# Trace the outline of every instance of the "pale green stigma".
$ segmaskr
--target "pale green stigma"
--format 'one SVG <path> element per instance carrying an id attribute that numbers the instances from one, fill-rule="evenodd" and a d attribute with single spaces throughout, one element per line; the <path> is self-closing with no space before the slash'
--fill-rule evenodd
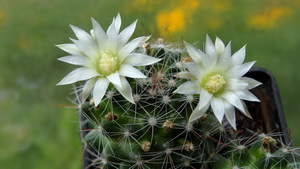
<path id="1" fill-rule="evenodd" d="M 206 77 L 203 85 L 202 86 L 205 90 L 212 94 L 214 94 L 221 90 L 224 86 L 226 82 L 223 77 L 219 74 L 214 74 L 214 75 Z"/>
<path id="2" fill-rule="evenodd" d="M 118 66 L 117 65 L 117 58 L 113 56 L 110 52 L 106 51 L 101 51 L 100 56 L 101 54 L 101 57 L 99 61 L 99 70 L 102 75 L 109 75 L 115 72 L 116 71 Z"/>

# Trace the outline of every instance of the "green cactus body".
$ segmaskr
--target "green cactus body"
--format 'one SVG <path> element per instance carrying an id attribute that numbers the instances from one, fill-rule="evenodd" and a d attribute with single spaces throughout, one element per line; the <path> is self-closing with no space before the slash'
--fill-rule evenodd
<path id="1" fill-rule="evenodd" d="M 179 79 L 173 76 L 182 70 L 181 63 L 189 61 L 188 57 L 183 57 L 180 49 L 171 50 L 167 48 L 158 48 L 152 49 L 150 43 L 150 48 L 144 49 L 144 52 L 154 57 L 163 59 L 159 62 L 150 66 L 140 67 L 140 70 L 149 78 L 136 80 L 128 79 L 133 91 L 134 104 L 128 102 L 110 85 L 106 96 L 98 106 L 94 108 L 93 98 L 90 98 L 82 104 L 80 111 L 85 118 L 89 128 L 82 130 L 88 132 L 84 138 L 84 142 L 88 145 L 84 148 L 91 154 L 90 164 L 87 168 L 109 168 L 131 169 L 135 168 L 139 169 L 186 168 L 222 168 L 226 169 L 239 168 L 284 168 L 287 166 L 290 156 L 279 152 L 274 152 L 275 156 L 267 157 L 266 152 L 268 151 L 263 145 L 262 138 L 256 137 L 249 143 L 242 143 L 243 138 L 233 132 L 234 130 L 225 122 L 221 125 L 212 112 L 208 111 L 203 117 L 189 124 L 188 119 L 196 105 L 198 96 L 192 95 L 182 95 L 173 93 L 176 88 L 182 83 L 182 79 Z M 279 164 L 280 161 L 286 161 Z"/>
<path id="2" fill-rule="evenodd" d="M 143 36 L 135 38 L 129 41 L 134 32 L 137 20 L 121 31 L 121 17 L 118 13 L 106 31 L 103 30 L 102 26 L 92 18 L 92 27 L 90 34 L 80 28 L 70 25 L 78 40 L 70 38 L 73 43 L 60 44 L 56 46 L 70 54 L 59 59 L 60 61 L 79 66 L 64 77 L 57 85 L 65 85 L 85 81 L 86 83 L 75 90 L 79 111 L 81 136 L 85 157 L 84 166 L 88 169 L 135 169 L 154 169 L 211 168 L 215 169 L 224 168 L 232 169 L 243 168 L 249 169 L 266 168 L 298 168 L 298 163 L 289 163 L 299 155 L 298 150 L 282 143 L 281 135 L 276 133 L 266 134 L 255 132 L 268 132 L 277 127 L 277 122 L 269 126 L 260 125 L 263 121 L 253 123 L 249 122 L 251 115 L 257 113 L 255 109 L 265 113 L 265 109 L 251 103 L 261 100 L 249 90 L 263 84 L 252 77 L 243 77 L 256 62 L 248 62 L 244 63 L 246 50 L 245 46 L 231 55 L 231 42 L 226 45 L 217 36 L 214 44 L 207 34 L 203 52 L 187 42 L 179 43 L 169 43 L 160 38 L 148 43 L 150 36 Z M 259 116 L 256 120 L 266 119 Z M 273 119 L 268 114 L 267 119 Z M 248 109 L 249 101 L 252 106 Z M 284 141 L 289 140 L 284 136 Z M 268 99 L 267 95 L 264 99 Z"/>

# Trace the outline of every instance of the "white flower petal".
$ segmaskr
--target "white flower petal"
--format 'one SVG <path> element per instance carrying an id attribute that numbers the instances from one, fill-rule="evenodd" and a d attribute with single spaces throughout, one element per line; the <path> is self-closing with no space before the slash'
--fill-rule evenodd
<path id="1" fill-rule="evenodd" d="M 108 37 L 108 38 L 112 38 L 112 37 L 117 35 L 118 33 L 117 29 L 118 29 L 116 22 L 116 17 L 114 17 L 112 22 L 109 26 L 106 33 Z M 122 23 L 119 22 L 118 24 L 120 25 Z"/>
<path id="2" fill-rule="evenodd" d="M 222 122 L 225 112 L 225 106 L 222 98 L 212 98 L 211 101 L 211 107 L 215 115 L 220 123 L 222 124 Z"/>
<path id="3" fill-rule="evenodd" d="M 121 17 L 119 13 L 118 14 L 116 17 L 115 19 L 114 17 L 114 22 L 117 33 L 119 33 L 119 32 L 121 25 Z"/>
<path id="4" fill-rule="evenodd" d="M 231 65 L 232 67 L 238 65 L 242 64 L 244 61 L 246 53 L 246 46 L 243 46 L 242 48 L 232 55 L 231 60 Z"/>
<path id="5" fill-rule="evenodd" d="M 247 88 L 249 84 L 246 82 L 239 79 L 230 79 L 226 81 L 227 85 L 227 90 L 233 91 L 234 90 L 240 90 L 247 89 Z"/>
<path id="6" fill-rule="evenodd" d="M 82 95 L 81 94 L 81 99 L 82 103 L 84 103 L 86 99 L 87 99 L 91 92 L 97 80 L 97 78 L 93 78 L 89 80 L 85 83 L 85 84 L 83 88 Z"/>
<path id="7" fill-rule="evenodd" d="M 116 47 L 118 47 L 117 44 L 118 31 L 116 29 L 115 23 L 115 19 L 114 19 L 111 25 L 108 27 L 106 35 L 107 35 L 107 40 L 105 44 L 104 48 L 109 51 L 113 51 L 120 50 Z"/>
<path id="8" fill-rule="evenodd" d="M 231 126 L 236 130 L 236 121 L 235 110 L 233 106 L 229 103 L 225 101 L 224 100 L 225 110 L 225 116 Z"/>
<path id="9" fill-rule="evenodd" d="M 256 102 L 260 102 L 260 100 L 253 94 L 246 89 L 247 90 L 236 90 L 232 91 L 236 96 L 243 100 L 251 101 Z"/>
<path id="10" fill-rule="evenodd" d="M 97 21 L 92 18 L 93 32 L 94 35 L 97 42 L 98 42 L 100 49 L 99 47 L 99 51 L 102 46 L 103 48 L 103 43 L 105 43 L 107 39 L 106 33 L 105 32 L 101 26 Z"/>
<path id="11" fill-rule="evenodd" d="M 95 106 L 95 107 L 98 106 L 98 105 L 101 101 L 106 92 L 107 88 L 108 88 L 109 82 L 106 78 L 98 78 L 96 82 L 95 83 L 93 91 L 93 98 Z"/>
<path id="12" fill-rule="evenodd" d="M 205 106 L 201 109 L 199 109 L 199 103 L 193 111 L 189 118 L 189 123 L 193 122 L 193 121 L 197 120 L 203 116 L 207 111 L 210 105 L 209 104 Z"/>
<path id="13" fill-rule="evenodd" d="M 118 86 L 121 87 L 121 83 L 120 76 L 118 72 L 119 71 L 116 72 L 111 74 L 105 77 L 110 81 L 110 82 L 114 84 L 114 86 Z"/>
<path id="14" fill-rule="evenodd" d="M 188 63 L 183 63 L 183 66 L 187 68 L 190 73 L 195 77 L 201 81 L 202 80 L 202 76 L 203 70 L 200 66 L 193 62 L 186 62 Z"/>
<path id="15" fill-rule="evenodd" d="M 219 59 L 218 64 L 222 65 L 223 66 L 228 67 L 230 65 L 231 57 L 231 42 L 229 42 L 229 44 L 224 48 L 220 58 Z"/>
<path id="16" fill-rule="evenodd" d="M 91 69 L 82 67 L 83 68 L 78 68 L 74 70 L 71 72 L 60 81 L 57 85 L 63 85 L 70 84 L 80 81 L 89 79 L 99 75 L 96 71 Z"/>
<path id="17" fill-rule="evenodd" d="M 206 54 L 200 50 L 198 49 L 199 54 L 202 56 L 201 59 L 202 64 L 198 64 L 202 67 L 203 67 L 204 70 L 210 70 L 210 68 L 215 67 L 216 61 L 212 59 Z"/>
<path id="18" fill-rule="evenodd" d="M 139 46 L 140 46 L 151 37 L 149 36 L 147 37 L 142 37 L 136 38 L 131 41 L 124 46 L 118 53 L 119 61 L 121 62 L 135 49 Z"/>
<path id="19" fill-rule="evenodd" d="M 191 80 L 195 80 L 196 82 L 197 78 L 195 77 L 194 76 L 194 75 L 187 71 L 184 71 L 180 72 L 174 75 L 174 77 L 183 78 L 190 79 Z"/>
<path id="20" fill-rule="evenodd" d="M 248 90 L 256 87 L 262 84 L 262 83 L 254 79 L 247 77 L 241 77 L 240 79 L 245 82 L 248 83 L 247 90 L 248 88 Z"/>
<path id="21" fill-rule="evenodd" d="M 225 46 L 221 39 L 220 39 L 217 37 L 216 36 L 215 46 L 217 53 L 218 56 L 221 56 L 225 48 Z"/>
<path id="22" fill-rule="evenodd" d="M 147 78 L 147 76 L 146 76 L 141 72 L 137 69 L 130 65 L 122 65 L 120 69 L 119 70 L 119 74 L 122 76 L 133 78 Z"/>
<path id="23" fill-rule="evenodd" d="M 80 41 L 87 44 L 87 45 L 94 46 L 92 47 L 96 48 L 96 45 L 94 40 L 91 36 L 91 35 L 87 33 L 87 32 L 82 29 L 72 25 L 71 26 L 70 24 L 71 28 L 75 34 L 79 41 Z"/>
<path id="24" fill-rule="evenodd" d="M 247 117 L 252 119 L 251 115 L 248 110 L 247 107 L 247 106 L 243 100 L 242 103 L 242 104 L 244 108 L 245 112 L 242 112 L 243 114 L 247 116 Z"/>
<path id="25" fill-rule="evenodd" d="M 195 48 L 195 47 L 188 43 L 184 41 L 185 46 L 188 52 L 190 57 L 191 57 L 193 61 L 199 65 L 200 64 L 202 64 L 202 59 L 201 61 L 202 57 L 201 54 L 200 54 L 198 49 Z M 206 54 L 202 53 L 206 56 L 202 56 L 204 57 L 207 57 Z"/>
<path id="26" fill-rule="evenodd" d="M 221 97 L 225 99 L 228 102 L 237 108 L 242 112 L 244 113 L 246 112 L 241 100 L 233 93 L 229 91 L 227 91 L 223 93 Z"/>
<path id="27" fill-rule="evenodd" d="M 251 61 L 253 62 L 248 62 L 243 64 L 234 66 L 231 70 L 228 71 L 228 74 L 232 76 L 231 77 L 235 78 L 239 78 L 246 74 L 248 72 L 255 62 L 256 61 Z"/>
<path id="28" fill-rule="evenodd" d="M 58 47 L 68 53 L 72 55 L 81 55 L 84 53 L 74 44 L 62 44 L 58 45 L 55 45 Z"/>
<path id="29" fill-rule="evenodd" d="M 184 83 L 179 86 L 173 93 L 188 94 L 200 94 L 201 92 L 201 88 L 197 82 L 195 81 L 188 81 Z"/>
<path id="30" fill-rule="evenodd" d="M 69 56 L 65 56 L 57 59 L 60 61 L 65 62 L 70 64 L 82 66 L 89 67 L 90 63 L 89 64 L 89 59 L 83 56 L 75 55 L 71 55 Z"/>
<path id="31" fill-rule="evenodd" d="M 78 40 L 72 39 L 71 39 L 76 46 L 88 57 L 92 59 L 96 59 L 94 58 L 99 55 L 97 54 L 99 53 L 97 49 L 90 45 Z"/>
<path id="32" fill-rule="evenodd" d="M 118 36 L 118 42 L 120 46 L 124 46 L 130 38 L 132 35 L 134 31 L 136 26 L 137 20 L 123 30 Z"/>
<path id="33" fill-rule="evenodd" d="M 155 63 L 160 61 L 162 59 L 159 59 L 149 56 L 145 54 L 139 53 L 132 53 L 127 56 L 129 57 L 127 57 L 123 60 L 123 64 L 128 64 L 132 66 L 142 66 L 151 65 Z"/>
<path id="34" fill-rule="evenodd" d="M 198 102 L 199 106 L 199 109 L 201 109 L 209 104 L 210 104 L 210 102 L 213 97 L 213 95 L 206 91 L 207 90 L 202 89 L 200 95 L 199 104 Z"/>
<path id="35" fill-rule="evenodd" d="M 119 50 L 121 46 L 118 45 L 118 36 L 121 24 L 121 19 L 119 13 L 113 20 L 113 21 L 109 27 L 108 26 L 107 33 L 107 42 L 105 47 L 103 47 L 107 49 L 106 50 L 110 51 L 114 51 Z"/>
<path id="36" fill-rule="evenodd" d="M 115 86 L 115 87 L 125 99 L 129 101 L 134 104 L 135 104 L 134 99 L 133 101 L 132 90 L 130 84 L 128 82 L 125 77 L 121 76 L 120 78 L 121 84 L 121 86 Z"/>
<path id="37" fill-rule="evenodd" d="M 207 34 L 206 38 L 205 49 L 206 54 L 213 60 L 217 61 L 217 52 L 215 46 Z"/>
<path id="38" fill-rule="evenodd" d="M 184 42 L 186 47 L 189 54 L 192 59 L 196 64 L 204 67 L 204 69 L 206 69 L 212 65 L 212 60 L 211 62 L 210 57 L 200 50 L 195 48 L 195 47 L 190 44 L 186 42 Z"/>

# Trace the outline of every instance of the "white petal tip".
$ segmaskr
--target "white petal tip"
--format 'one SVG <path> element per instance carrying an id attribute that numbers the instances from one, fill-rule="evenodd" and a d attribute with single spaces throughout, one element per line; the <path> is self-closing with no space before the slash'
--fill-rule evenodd
<path id="1" fill-rule="evenodd" d="M 173 94 L 177 93 L 178 89 L 178 88 L 172 92 Z"/>
<path id="2" fill-rule="evenodd" d="M 188 124 L 193 123 L 198 119 L 201 117 L 197 118 L 194 118 L 196 117 L 191 115 L 189 118 L 188 123 Z"/>
<path id="3" fill-rule="evenodd" d="M 60 82 L 56 84 L 56 86 L 67 85 L 72 83 Z"/>
<path id="4" fill-rule="evenodd" d="M 133 98 L 130 99 L 128 98 L 125 99 L 127 100 L 131 103 L 135 105 L 136 104 L 134 100 L 133 99 Z"/>
<path id="5" fill-rule="evenodd" d="M 188 123 L 189 124 L 193 124 L 197 122 L 200 117 L 195 119 L 189 118 Z"/>
<path id="6" fill-rule="evenodd" d="M 142 42 L 143 43 L 144 43 L 150 39 L 151 35 L 150 36 L 146 36 L 142 37 L 144 38 Z"/>

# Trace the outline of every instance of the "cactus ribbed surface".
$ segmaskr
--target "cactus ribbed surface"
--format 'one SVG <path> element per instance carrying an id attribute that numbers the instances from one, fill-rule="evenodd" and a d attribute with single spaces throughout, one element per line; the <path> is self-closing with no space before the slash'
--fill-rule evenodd
<path id="1" fill-rule="evenodd" d="M 86 124 L 91 127 L 81 130 L 87 133 L 83 139 L 85 145 L 84 149 L 91 155 L 90 164 L 88 168 L 125 168 L 131 169 L 135 168 L 139 169 L 188 168 L 223 168 L 227 169 L 242 168 L 286 168 L 294 151 L 291 151 L 280 142 L 279 134 L 268 135 L 255 133 L 245 136 L 242 131 L 236 131 L 225 121 L 221 124 L 210 110 L 203 116 L 196 121 L 189 123 L 188 119 L 196 106 L 198 96 L 177 94 L 173 91 L 184 81 L 173 76 L 184 69 L 181 64 L 189 61 L 189 56 L 182 56 L 182 49 L 173 44 L 167 45 L 160 39 L 152 44 L 144 44 L 144 48 L 139 48 L 137 52 L 143 52 L 162 60 L 154 65 L 142 67 L 139 69 L 149 78 L 145 79 L 132 79 L 129 82 L 132 87 L 135 104 L 130 103 L 123 98 L 111 85 L 101 103 L 96 107 L 94 107 L 92 96 L 84 102 L 81 107 L 80 112 L 87 119 L 81 123 Z"/>

